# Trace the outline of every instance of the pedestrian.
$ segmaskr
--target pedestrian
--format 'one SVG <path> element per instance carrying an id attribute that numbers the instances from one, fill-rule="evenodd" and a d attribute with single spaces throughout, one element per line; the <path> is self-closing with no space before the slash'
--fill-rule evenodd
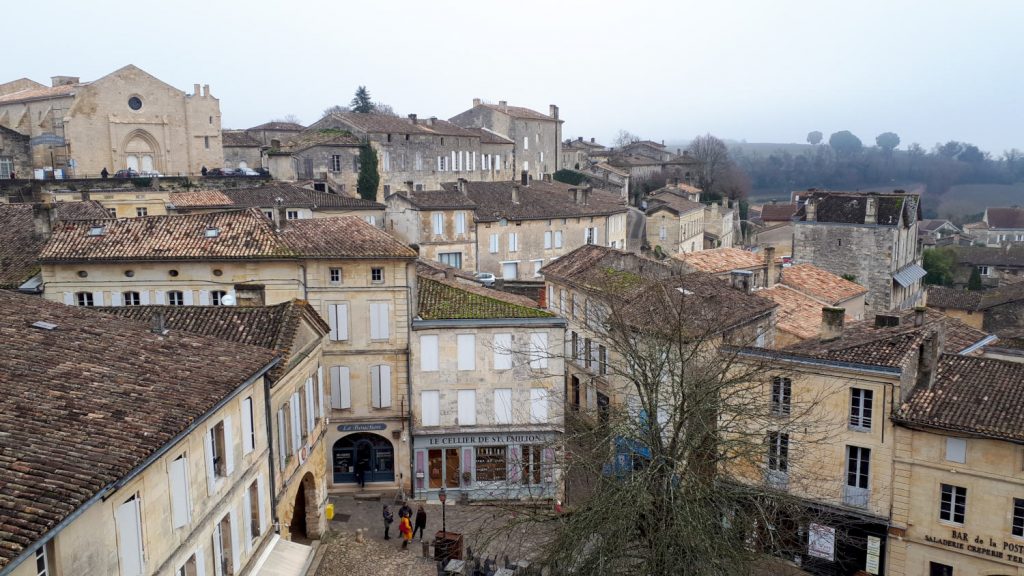
<path id="1" fill-rule="evenodd" d="M 16 174 L 14 170 L 11 170 L 10 175 L 9 175 L 11 180 L 17 179 Z"/>
<path id="2" fill-rule="evenodd" d="M 208 171 L 207 167 L 203 166 L 202 165 L 201 172 L 202 176 L 207 176 Z"/>
<path id="3" fill-rule="evenodd" d="M 384 505 L 382 514 L 384 523 L 384 539 L 389 541 L 390 537 L 389 533 L 390 525 L 393 521 L 393 515 L 388 505 Z"/>
<path id="4" fill-rule="evenodd" d="M 414 538 L 416 531 L 419 531 L 420 537 L 420 541 L 422 542 L 426 525 L 427 519 L 427 515 L 422 505 L 419 505 L 417 511 L 415 521 L 415 528 L 413 534 Z"/>
<path id="5" fill-rule="evenodd" d="M 412 510 L 407 501 L 403 501 L 402 506 L 399 511 L 399 517 L 406 517 L 411 518 L 412 514 Z"/>
<path id="6" fill-rule="evenodd" d="M 109 173 L 106 167 L 104 167 L 101 171 L 101 176 L 103 179 L 107 179 L 109 175 Z"/>
<path id="7" fill-rule="evenodd" d="M 402 546 L 403 550 L 407 548 L 408 544 L 412 539 L 413 532 L 409 516 L 403 516 L 400 520 L 400 528 L 399 526 L 400 533 L 403 539 Z"/>

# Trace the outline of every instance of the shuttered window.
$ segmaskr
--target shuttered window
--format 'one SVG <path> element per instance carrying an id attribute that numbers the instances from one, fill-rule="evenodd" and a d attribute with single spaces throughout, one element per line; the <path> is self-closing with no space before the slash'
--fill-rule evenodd
<path id="1" fill-rule="evenodd" d="M 390 338 L 390 327 L 389 304 L 386 302 L 370 302 L 370 336 L 371 340 L 386 340 Z"/>
<path id="2" fill-rule="evenodd" d="M 548 368 L 548 348 L 547 333 L 539 332 L 530 333 L 530 367 L 536 369 Z"/>
<path id="3" fill-rule="evenodd" d="M 495 424 L 510 424 L 512 421 L 512 389 L 505 388 L 503 389 L 495 389 L 494 394 L 494 414 Z"/>
<path id="4" fill-rule="evenodd" d="M 350 373 L 349 367 L 345 366 L 332 366 L 330 369 L 331 391 L 332 408 L 337 409 L 351 409 L 351 396 Z"/>
<path id="5" fill-rule="evenodd" d="M 179 528 L 186 525 L 190 521 L 191 507 L 189 488 L 189 474 L 186 456 L 184 454 L 169 463 L 169 473 L 171 504 L 171 519 L 173 528 Z"/>
<path id="6" fill-rule="evenodd" d="M 512 334 L 508 333 L 500 333 L 494 335 L 493 348 L 493 368 L 496 370 L 507 370 L 512 368 Z"/>
<path id="7" fill-rule="evenodd" d="M 548 391 L 543 388 L 531 388 L 530 393 L 530 419 L 531 423 L 547 423 L 548 419 Z"/>
<path id="8" fill-rule="evenodd" d="M 371 384 L 372 406 L 375 408 L 387 408 L 391 406 L 391 366 L 387 365 L 378 365 L 370 367 L 371 379 Z"/>
<path id="9" fill-rule="evenodd" d="M 471 426 L 476 425 L 476 390 L 459 390 L 457 398 L 458 410 L 458 424 L 461 426 Z"/>
<path id="10" fill-rule="evenodd" d="M 328 304 L 328 314 L 330 330 L 330 340 L 335 341 L 348 341 L 348 303 L 341 303 L 339 304 Z"/>
<path id="11" fill-rule="evenodd" d="M 459 334 L 457 337 L 457 365 L 459 371 L 468 371 L 475 370 L 475 335 L 471 334 Z"/>
<path id="12" fill-rule="evenodd" d="M 434 390 L 432 391 L 421 391 L 421 422 L 422 426 L 440 426 L 440 410 L 439 391 Z"/>
<path id="13" fill-rule="evenodd" d="M 243 454 L 247 454 L 253 451 L 255 447 L 255 433 L 256 433 L 253 402 L 251 397 L 247 397 L 243 399 L 242 408 L 242 428 Z"/>
<path id="14" fill-rule="evenodd" d="M 422 372 L 434 372 L 439 370 L 439 362 L 438 335 L 422 335 L 419 337 L 420 347 L 420 368 Z"/>
<path id="15" fill-rule="evenodd" d="M 115 518 L 118 535 L 118 551 L 122 576 L 136 576 L 145 573 L 141 515 L 141 500 L 136 493 L 119 505 L 115 512 Z"/>

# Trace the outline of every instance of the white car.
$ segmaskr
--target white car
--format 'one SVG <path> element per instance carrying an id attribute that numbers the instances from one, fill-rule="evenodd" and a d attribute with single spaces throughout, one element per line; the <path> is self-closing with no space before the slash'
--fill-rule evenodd
<path id="1" fill-rule="evenodd" d="M 156 171 L 143 171 L 139 173 L 139 176 L 144 177 L 156 177 L 158 178 L 163 176 L 162 174 Z"/>
<path id="2" fill-rule="evenodd" d="M 474 279 L 478 282 L 487 287 L 493 287 L 496 279 L 493 273 L 478 272 L 474 274 Z"/>
<path id="3" fill-rule="evenodd" d="M 258 176 L 259 174 L 258 172 L 250 168 L 238 168 L 236 174 L 243 176 Z"/>

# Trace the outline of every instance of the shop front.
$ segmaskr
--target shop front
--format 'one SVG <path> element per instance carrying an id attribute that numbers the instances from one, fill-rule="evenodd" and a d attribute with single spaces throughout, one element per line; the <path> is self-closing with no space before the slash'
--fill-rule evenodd
<path id="1" fill-rule="evenodd" d="M 402 447 L 403 433 L 400 423 L 380 422 L 376 423 L 334 425 L 330 430 L 328 439 L 331 462 L 330 484 L 334 488 L 357 488 L 361 485 L 380 484 L 397 485 L 401 480 L 408 486 L 408 473 L 402 474 L 403 470 L 408 470 L 408 451 Z"/>
<path id="2" fill-rule="evenodd" d="M 560 493 L 560 475 L 555 465 L 556 443 L 560 434 L 550 431 L 512 432 L 506 431 L 499 432 L 475 431 L 471 433 L 431 434 L 419 434 L 413 437 L 414 463 L 414 482 L 417 499 L 435 499 L 443 487 L 451 498 L 467 498 L 477 500 L 520 500 L 557 498 Z"/>

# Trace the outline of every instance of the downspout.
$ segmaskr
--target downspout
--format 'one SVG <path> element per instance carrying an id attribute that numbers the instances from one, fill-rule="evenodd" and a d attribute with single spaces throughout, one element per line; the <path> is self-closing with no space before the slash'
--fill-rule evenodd
<path id="1" fill-rule="evenodd" d="M 308 301 L 308 294 L 307 271 L 307 267 L 303 264 L 298 265 L 300 266 L 302 273 L 302 278 L 303 300 Z"/>
<path id="2" fill-rule="evenodd" d="M 407 280 L 406 287 L 408 302 L 407 306 L 410 311 L 408 323 L 408 331 L 406 361 L 407 399 L 409 400 L 407 409 L 408 427 L 408 441 L 410 446 L 409 455 L 410 485 L 410 499 L 414 499 L 416 495 L 415 478 L 415 451 L 413 447 L 413 431 L 412 427 L 413 419 L 413 388 L 411 368 L 411 344 L 413 336 L 412 331 L 412 318 L 418 314 L 417 303 L 412 301 L 413 293 L 418 294 L 418 289 L 412 291 Z M 416 282 L 415 263 L 407 264 L 407 276 L 412 269 L 412 281 Z"/>
<path id="3" fill-rule="evenodd" d="M 268 373 L 264 378 L 265 424 L 269 448 L 268 453 L 269 469 L 271 472 L 269 475 L 269 487 L 272 501 L 271 514 L 272 525 L 280 534 L 280 529 L 276 506 L 280 503 L 276 487 L 275 460 L 275 444 L 272 427 L 274 415 L 270 414 L 271 404 L 271 390 L 272 384 Z"/>

